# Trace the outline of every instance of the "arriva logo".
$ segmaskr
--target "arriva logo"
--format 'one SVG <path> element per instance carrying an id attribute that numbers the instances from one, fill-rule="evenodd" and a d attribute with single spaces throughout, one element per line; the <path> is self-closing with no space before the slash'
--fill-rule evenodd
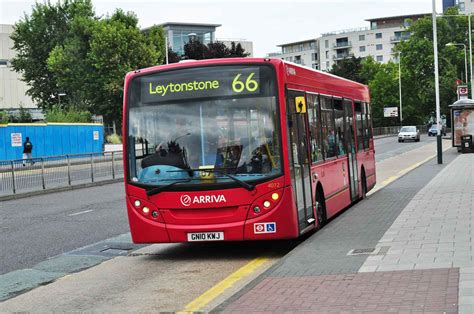
<path id="1" fill-rule="evenodd" d="M 198 196 L 194 196 L 194 198 L 192 198 L 188 195 L 182 195 L 180 199 L 181 203 L 185 206 L 187 207 L 191 205 L 191 203 L 194 204 L 200 204 L 217 203 L 226 202 L 224 195 L 214 195 Z"/>

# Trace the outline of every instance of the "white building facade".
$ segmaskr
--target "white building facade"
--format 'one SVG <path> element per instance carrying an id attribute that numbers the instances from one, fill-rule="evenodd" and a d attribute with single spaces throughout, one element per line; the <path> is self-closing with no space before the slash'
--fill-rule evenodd
<path id="1" fill-rule="evenodd" d="M 277 56 L 278 58 L 308 67 L 319 70 L 320 69 L 319 62 L 319 39 L 311 39 L 309 40 L 294 42 L 286 44 L 278 45 L 282 50 L 282 54 Z"/>
<path id="2" fill-rule="evenodd" d="M 13 70 L 11 67 L 11 61 L 15 55 L 15 51 L 12 49 L 13 45 L 13 41 L 9 38 L 13 30 L 13 25 L 0 24 L 0 110 L 12 110 L 20 108 L 20 106 L 24 108 L 36 108 L 31 98 L 25 94 L 28 88 L 25 82 L 21 81 L 21 75 Z"/>
<path id="3" fill-rule="evenodd" d="M 326 71 L 330 71 L 334 64 L 343 59 L 354 57 L 363 57 L 372 56 L 377 62 L 386 63 L 391 60 L 394 61 L 398 60 L 398 56 L 394 52 L 393 48 L 397 43 L 410 37 L 410 33 L 407 30 L 411 23 L 429 14 L 417 14 L 419 15 L 398 16 L 372 19 L 366 20 L 370 22 L 370 27 L 364 28 L 345 30 L 323 34 L 319 39 L 320 43 L 320 69 Z"/>

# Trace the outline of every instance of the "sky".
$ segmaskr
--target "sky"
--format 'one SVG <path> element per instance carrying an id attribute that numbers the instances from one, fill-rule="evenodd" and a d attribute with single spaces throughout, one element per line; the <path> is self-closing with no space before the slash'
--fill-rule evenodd
<path id="1" fill-rule="evenodd" d="M 432 1 L 428 0 L 301 0 L 292 1 L 274 0 L 238 0 L 203 0 L 199 1 L 179 0 L 140 0 L 136 1 L 110 0 L 93 0 L 96 14 L 100 16 L 110 14 L 117 8 L 135 12 L 139 19 L 139 26 L 143 28 L 167 22 L 179 22 L 221 24 L 216 31 L 216 38 L 246 39 L 253 42 L 254 57 L 264 57 L 267 53 L 282 51 L 277 45 L 320 37 L 320 33 L 370 26 L 366 20 L 371 18 L 432 12 Z M 0 24 L 13 24 L 26 14 L 30 14 L 32 5 L 37 1 L 31 0 L 0 0 Z M 436 9 L 437 13 L 442 13 L 442 0 L 436 0 Z"/>

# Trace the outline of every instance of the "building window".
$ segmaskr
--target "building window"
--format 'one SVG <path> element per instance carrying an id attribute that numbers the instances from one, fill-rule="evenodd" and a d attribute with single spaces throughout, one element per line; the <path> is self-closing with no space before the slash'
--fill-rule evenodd
<path id="1" fill-rule="evenodd" d="M 303 44 L 300 44 L 299 47 L 299 51 L 303 51 L 304 49 L 304 48 Z"/>
<path id="2" fill-rule="evenodd" d="M 376 60 L 379 62 L 383 62 L 383 55 L 378 55 L 380 56 L 376 56 Z"/>
<path id="3" fill-rule="evenodd" d="M 0 59 L 0 67 L 7 67 L 8 65 L 8 60 L 2 59 Z"/>
<path id="4" fill-rule="evenodd" d="M 383 49 L 383 45 L 381 44 L 377 44 L 376 46 L 376 50 L 382 50 Z"/>
<path id="5" fill-rule="evenodd" d="M 365 41 L 365 35 L 359 35 L 359 41 Z"/>
<path id="6" fill-rule="evenodd" d="M 311 57 L 312 55 L 311 60 L 313 61 L 317 60 L 317 54 L 316 53 L 312 53 Z"/>
<path id="7" fill-rule="evenodd" d="M 364 46 L 360 46 L 359 48 L 359 52 L 365 52 L 366 51 L 366 47 Z"/>
<path id="8" fill-rule="evenodd" d="M 325 48 L 329 48 L 329 41 L 327 40 L 325 40 Z"/>
<path id="9" fill-rule="evenodd" d="M 312 66 L 313 69 L 319 70 L 319 67 L 317 63 L 313 63 Z"/>
<path id="10" fill-rule="evenodd" d="M 375 35 L 376 39 L 381 39 L 382 37 L 382 33 L 376 33 Z"/>
<path id="11" fill-rule="evenodd" d="M 377 29 L 377 22 L 376 21 L 372 21 L 371 24 L 371 29 L 373 30 Z"/>
<path id="12" fill-rule="evenodd" d="M 325 51 L 325 58 L 328 59 L 329 59 L 329 51 Z"/>
<path id="13" fill-rule="evenodd" d="M 326 61 L 326 70 L 329 70 L 330 65 L 329 61 Z"/>

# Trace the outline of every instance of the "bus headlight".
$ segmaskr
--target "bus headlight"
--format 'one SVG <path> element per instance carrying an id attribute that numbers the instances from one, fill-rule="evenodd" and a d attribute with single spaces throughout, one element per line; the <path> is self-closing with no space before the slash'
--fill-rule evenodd
<path id="1" fill-rule="evenodd" d="M 141 204 L 140 200 L 135 200 L 134 205 L 136 205 L 134 206 L 138 208 L 142 205 Z"/>
<path id="2" fill-rule="evenodd" d="M 263 204 L 265 208 L 269 208 L 271 205 L 270 201 L 267 200 L 263 202 Z"/>

